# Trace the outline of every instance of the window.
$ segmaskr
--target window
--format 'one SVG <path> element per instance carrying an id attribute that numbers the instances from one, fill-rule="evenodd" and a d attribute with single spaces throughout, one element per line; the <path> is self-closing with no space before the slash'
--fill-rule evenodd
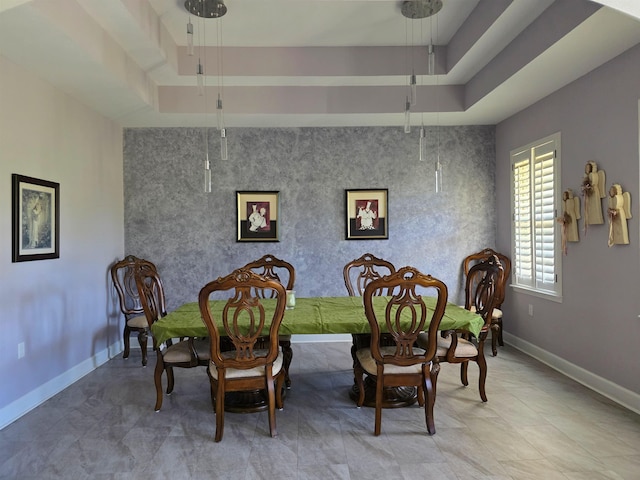
<path id="1" fill-rule="evenodd" d="M 511 152 L 512 178 L 512 215 L 513 221 L 512 232 L 513 286 L 541 294 L 559 298 L 561 294 L 561 261 L 560 226 L 556 220 L 560 196 L 560 134 L 558 133 Z"/>

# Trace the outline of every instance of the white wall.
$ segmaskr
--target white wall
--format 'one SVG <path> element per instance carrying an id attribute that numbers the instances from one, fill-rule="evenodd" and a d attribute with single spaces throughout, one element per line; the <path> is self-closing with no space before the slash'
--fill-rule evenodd
<path id="1" fill-rule="evenodd" d="M 123 255 L 124 246 L 122 129 L 111 121 L 97 114 L 53 87 L 0 56 L 0 330 L 2 334 L 0 356 L 0 428 L 107 359 L 110 346 L 115 351 L 120 349 L 121 321 L 112 298 L 106 269 L 114 259 Z M 60 183 L 60 259 L 11 263 L 11 176 L 13 172 Z M 26 357 L 18 359 L 18 345 L 25 343 Z"/>
<path id="2" fill-rule="evenodd" d="M 506 297 L 504 328 L 520 346 L 552 363 L 562 364 L 567 373 L 640 411 L 640 359 L 638 347 L 640 343 L 640 285 L 638 224 L 640 195 L 639 184 L 639 151 L 638 100 L 640 96 L 640 44 L 601 67 L 498 125 L 496 132 L 496 173 L 498 220 L 498 248 L 507 252 L 511 250 L 510 231 L 511 224 L 509 191 L 510 179 L 510 150 L 557 132 L 561 132 L 562 189 L 571 188 L 579 194 L 586 162 L 593 160 L 605 171 L 607 192 L 612 183 L 620 183 L 632 196 L 632 219 L 628 222 L 630 245 L 607 247 L 608 225 L 591 226 L 585 236 L 581 229 L 579 243 L 568 243 L 568 255 L 563 258 L 563 302 L 558 303 L 509 290 Z M 534 316 L 528 316 L 528 307 L 533 304 Z M 605 198 L 602 205 L 606 212 Z"/>

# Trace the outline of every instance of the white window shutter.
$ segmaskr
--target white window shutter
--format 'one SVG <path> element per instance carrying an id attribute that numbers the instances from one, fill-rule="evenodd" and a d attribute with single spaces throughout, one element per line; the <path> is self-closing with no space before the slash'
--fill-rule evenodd
<path id="1" fill-rule="evenodd" d="M 559 194 L 559 161 L 557 156 L 560 140 L 557 134 L 511 153 L 512 169 L 512 201 L 513 223 L 512 233 L 514 266 L 514 283 L 525 288 L 556 295 L 561 293 L 558 271 L 560 267 L 559 228 L 556 219 Z"/>

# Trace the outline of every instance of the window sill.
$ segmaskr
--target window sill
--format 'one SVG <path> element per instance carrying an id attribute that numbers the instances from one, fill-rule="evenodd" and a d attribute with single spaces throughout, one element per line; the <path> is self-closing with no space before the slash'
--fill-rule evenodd
<path id="1" fill-rule="evenodd" d="M 558 303 L 562 303 L 563 299 L 562 295 L 556 293 L 545 291 L 538 290 L 531 288 L 525 287 L 520 285 L 510 284 L 509 286 L 516 292 L 521 293 L 532 296 L 549 300 Z"/>

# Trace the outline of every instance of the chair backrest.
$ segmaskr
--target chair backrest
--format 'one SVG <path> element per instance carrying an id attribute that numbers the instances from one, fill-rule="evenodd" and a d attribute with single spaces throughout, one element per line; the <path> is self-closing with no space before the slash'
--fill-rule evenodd
<path id="1" fill-rule="evenodd" d="M 466 277 L 470 269 L 473 265 L 485 260 L 494 255 L 497 257 L 502 265 L 503 273 L 499 288 L 498 296 L 494 307 L 499 309 L 504 301 L 507 284 L 509 280 L 511 271 L 511 261 L 509 257 L 490 248 L 486 248 L 481 251 L 470 255 L 465 258 L 463 262 L 463 270 Z"/>
<path id="2" fill-rule="evenodd" d="M 465 308 L 470 310 L 474 308 L 476 313 L 482 316 L 485 322 L 485 330 L 490 325 L 493 309 L 498 305 L 500 286 L 504 272 L 503 267 L 497 255 L 492 255 L 487 258 L 472 266 L 467 273 L 465 285 Z"/>
<path id="3" fill-rule="evenodd" d="M 265 278 L 278 281 L 284 286 L 286 290 L 293 290 L 295 282 L 295 270 L 293 265 L 270 254 L 266 254 L 261 258 L 247 264 L 241 268 L 250 270 L 260 275 Z M 256 292 L 263 298 L 271 298 L 265 296 L 265 292 Z M 270 290 L 268 294 L 273 295 L 274 291 Z"/>
<path id="4" fill-rule="evenodd" d="M 447 287 L 442 281 L 420 272 L 415 268 L 407 266 L 390 275 L 373 280 L 366 286 L 363 297 L 365 313 L 371 329 L 371 354 L 378 364 L 389 363 L 403 366 L 429 362 L 434 358 L 437 348 L 437 331 L 444 313 L 448 296 Z M 391 297 L 384 310 L 374 308 L 373 298 L 380 289 L 389 290 Z M 396 347 L 393 355 L 382 355 L 380 338 L 383 333 L 387 339 L 391 337 Z M 428 332 L 428 345 L 424 352 L 414 344 L 418 336 L 426 327 Z M 397 320 L 405 316 L 402 323 Z M 435 298 L 435 302 L 429 301 L 429 298 Z"/>
<path id="5" fill-rule="evenodd" d="M 155 267 L 146 262 L 140 262 L 135 264 L 134 273 L 135 281 L 143 311 L 147 319 L 149 327 L 155 322 L 166 315 L 165 295 L 163 285 L 160 277 Z"/>
<path id="6" fill-rule="evenodd" d="M 139 315 L 143 313 L 143 309 L 135 280 L 135 265 L 140 264 L 144 265 L 148 268 L 156 270 L 156 266 L 151 262 L 132 255 L 129 255 L 112 265 L 110 270 L 112 281 L 118 295 L 121 312 L 128 318 L 135 315 Z"/>
<path id="7" fill-rule="evenodd" d="M 349 262 L 344 266 L 343 271 L 344 282 L 350 296 L 362 296 L 368 284 L 387 275 L 393 274 L 396 270 L 394 266 L 391 262 L 378 258 L 368 252 L 359 258 Z M 384 290 L 377 290 L 373 295 L 389 295 L 389 289 Z"/>
<path id="8" fill-rule="evenodd" d="M 227 368 L 249 369 L 273 363 L 279 353 L 278 333 L 285 309 L 286 301 L 285 287 L 277 280 L 265 278 L 247 269 L 241 268 L 204 286 L 199 293 L 199 307 L 211 340 L 211 359 L 219 370 Z M 225 306 L 215 309 L 218 314 L 213 317 L 210 300 L 222 300 Z M 225 344 L 234 346 L 232 351 L 222 351 L 220 339 L 225 336 Z M 269 300 L 256 293 L 264 292 Z M 266 348 L 262 345 L 268 335 Z"/>

